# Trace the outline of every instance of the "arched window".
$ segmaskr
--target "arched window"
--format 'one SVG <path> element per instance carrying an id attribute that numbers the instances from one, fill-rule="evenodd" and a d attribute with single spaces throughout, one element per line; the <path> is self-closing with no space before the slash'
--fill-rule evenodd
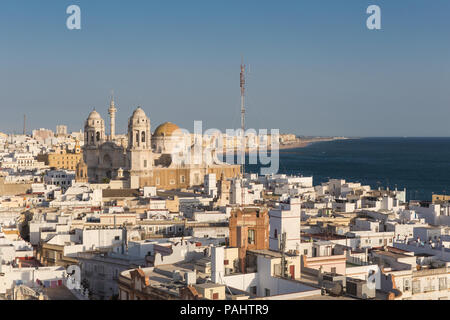
<path id="1" fill-rule="evenodd" d="M 99 142 L 100 140 L 100 132 L 97 131 L 96 136 L 96 141 Z"/>
<path id="2" fill-rule="evenodd" d="M 91 135 L 91 139 L 90 142 L 93 143 L 94 143 L 94 134 L 92 131 Z"/>
<path id="3" fill-rule="evenodd" d="M 142 139 L 142 142 L 145 143 L 145 131 L 142 131 L 141 135 Z"/>
<path id="4" fill-rule="evenodd" d="M 136 142 L 139 143 L 139 132 L 136 132 Z"/>

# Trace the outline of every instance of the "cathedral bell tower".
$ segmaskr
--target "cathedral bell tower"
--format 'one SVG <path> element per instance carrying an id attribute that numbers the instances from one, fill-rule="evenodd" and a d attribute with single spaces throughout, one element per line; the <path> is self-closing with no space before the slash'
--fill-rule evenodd
<path id="1" fill-rule="evenodd" d="M 84 128 L 85 134 L 84 138 L 85 142 L 85 146 L 89 147 L 90 146 L 98 146 L 102 144 L 105 140 L 105 126 L 104 121 L 101 117 L 99 113 L 94 109 L 89 115 L 85 123 L 85 127 Z"/>
<path id="2" fill-rule="evenodd" d="M 141 107 L 138 107 L 129 119 L 128 126 L 128 140 L 127 157 L 130 176 L 130 188 L 140 188 L 140 178 L 151 177 L 153 164 L 151 144 L 150 121 Z"/>

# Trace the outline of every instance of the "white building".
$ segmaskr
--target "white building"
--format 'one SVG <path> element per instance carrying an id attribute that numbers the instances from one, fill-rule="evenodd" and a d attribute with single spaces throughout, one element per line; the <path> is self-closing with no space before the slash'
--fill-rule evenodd
<path id="1" fill-rule="evenodd" d="M 214 174 L 208 174 L 204 176 L 204 185 L 205 193 L 210 197 L 214 198 L 217 196 L 217 192 L 216 175 Z"/>
<path id="2" fill-rule="evenodd" d="M 280 247 L 280 243 L 282 234 L 286 233 L 286 244 L 285 251 L 298 250 L 301 242 L 300 235 L 301 211 L 300 212 L 301 204 L 300 199 L 296 198 L 291 198 L 289 203 L 285 204 L 281 202 L 278 208 L 272 209 L 269 212 L 270 235 L 269 238 L 269 247 L 271 250 L 278 251 Z"/>
<path id="3" fill-rule="evenodd" d="M 64 190 L 65 190 L 71 186 L 72 186 L 72 183 L 75 178 L 75 173 L 73 172 L 68 171 L 64 170 L 49 170 L 44 177 L 44 182 L 46 185 L 50 185 L 59 186 Z"/>

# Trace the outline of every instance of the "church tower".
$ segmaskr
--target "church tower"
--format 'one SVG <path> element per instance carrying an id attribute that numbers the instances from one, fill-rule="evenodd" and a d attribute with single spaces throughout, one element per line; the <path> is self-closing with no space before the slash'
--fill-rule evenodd
<path id="1" fill-rule="evenodd" d="M 114 97 L 113 93 L 111 98 L 110 105 L 108 112 L 110 116 L 110 141 L 114 141 L 115 137 L 115 117 L 117 110 L 115 106 Z"/>
<path id="2" fill-rule="evenodd" d="M 105 140 L 105 128 L 104 121 L 101 117 L 99 113 L 94 109 L 89 115 L 85 123 L 84 132 L 85 130 L 85 146 L 98 146 L 102 144 Z"/>
<path id="3" fill-rule="evenodd" d="M 151 177 L 153 164 L 152 161 L 151 136 L 150 129 L 150 120 L 146 115 L 144 111 L 141 107 L 138 107 L 129 119 L 128 126 L 128 143 L 127 154 L 130 177 L 130 188 L 139 188 L 140 184 L 139 177 Z"/>
<path id="4" fill-rule="evenodd" d="M 80 154 L 81 152 L 81 148 L 80 143 L 77 138 L 75 145 L 74 152 L 76 154 Z"/>

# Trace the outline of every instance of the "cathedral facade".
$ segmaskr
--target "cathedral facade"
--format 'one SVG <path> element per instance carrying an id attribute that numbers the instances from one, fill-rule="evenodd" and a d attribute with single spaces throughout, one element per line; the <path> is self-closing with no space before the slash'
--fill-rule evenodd
<path id="1" fill-rule="evenodd" d="M 204 174 L 215 173 L 217 178 L 227 179 L 241 176 L 241 166 L 222 163 L 175 163 L 172 158 L 174 147 L 190 143 L 190 138 L 180 133 L 178 125 L 168 122 L 161 125 L 151 134 L 151 122 L 142 108 L 138 107 L 129 118 L 128 125 L 128 131 L 126 136 L 116 135 L 115 130 L 115 114 L 117 110 L 113 99 L 112 99 L 108 110 L 110 118 L 110 134 L 106 136 L 105 123 L 98 111 L 92 111 L 85 122 L 84 132 L 83 160 L 77 167 L 77 180 L 93 183 L 106 183 L 115 182 L 123 187 L 136 189 L 146 186 L 153 186 L 166 190 L 186 188 L 203 184 Z"/>

